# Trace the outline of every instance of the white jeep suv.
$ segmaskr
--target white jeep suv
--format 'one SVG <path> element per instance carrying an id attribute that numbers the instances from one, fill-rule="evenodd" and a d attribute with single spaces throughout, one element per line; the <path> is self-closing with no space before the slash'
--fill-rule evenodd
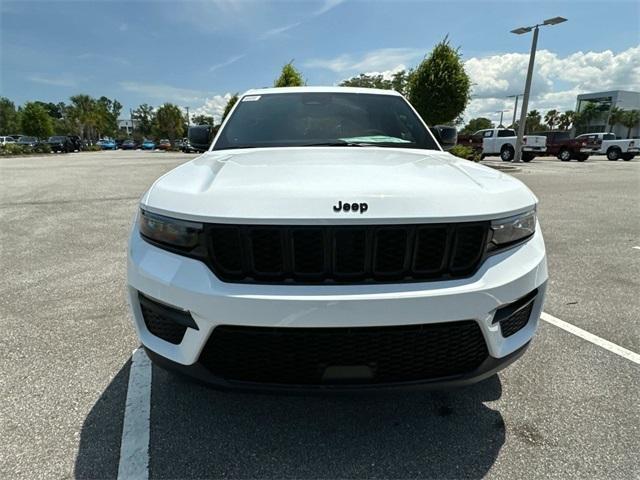
<path id="1" fill-rule="evenodd" d="M 223 387 L 313 390 L 342 390 L 399 387 L 443 387 L 463 385 L 489 377 L 522 354 L 535 334 L 544 299 L 547 277 L 545 247 L 536 216 L 537 199 L 527 187 L 513 177 L 446 153 L 410 104 L 397 92 L 373 89 L 304 87 L 251 90 L 242 96 L 222 126 L 208 152 L 163 175 L 142 197 L 130 239 L 128 255 L 128 292 L 134 324 L 140 339 L 154 363 Z"/>

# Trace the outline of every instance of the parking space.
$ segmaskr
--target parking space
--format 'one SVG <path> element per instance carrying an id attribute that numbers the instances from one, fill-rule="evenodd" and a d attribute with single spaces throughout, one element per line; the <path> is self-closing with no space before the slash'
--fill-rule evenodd
<path id="1" fill-rule="evenodd" d="M 500 374 L 472 387 L 444 392 L 327 397 L 267 395 L 222 392 L 190 382 L 153 367 L 151 387 L 148 460 L 150 478 L 248 477 L 255 478 L 381 478 L 480 477 L 639 478 L 640 468 L 633 452 L 640 450 L 640 365 L 544 321 L 526 356 Z M 4 274 L 0 278 L 3 334 L 0 338 L 0 432 L 0 478 L 66 477 L 115 478 L 118 472 L 132 351 L 139 346 L 128 317 L 125 298 L 126 239 L 139 196 L 158 176 L 195 155 L 120 151 L 0 159 L 0 257 Z M 550 280 L 545 312 L 631 351 L 640 353 L 640 248 L 640 161 L 610 162 L 596 156 L 584 163 L 537 159 L 511 173 L 529 186 L 540 199 L 539 214 L 547 245 Z"/>

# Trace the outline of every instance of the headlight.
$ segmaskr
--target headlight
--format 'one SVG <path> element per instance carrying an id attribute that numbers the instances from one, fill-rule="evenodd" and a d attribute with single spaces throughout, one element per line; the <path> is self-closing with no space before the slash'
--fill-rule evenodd
<path id="1" fill-rule="evenodd" d="M 491 225 L 491 236 L 488 250 L 493 250 L 515 244 L 533 235 L 535 231 L 536 221 L 536 212 L 533 210 L 526 213 L 504 219 L 493 221 Z"/>
<path id="2" fill-rule="evenodd" d="M 195 247 L 198 243 L 200 233 L 203 229 L 203 225 L 200 223 L 171 218 L 155 214 L 142 210 L 141 209 L 139 217 L 139 231 L 145 237 L 153 241 L 180 248 L 190 248 Z"/>

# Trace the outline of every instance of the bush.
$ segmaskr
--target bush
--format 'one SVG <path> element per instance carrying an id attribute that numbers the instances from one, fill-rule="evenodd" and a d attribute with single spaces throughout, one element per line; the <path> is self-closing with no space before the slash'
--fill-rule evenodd
<path id="1" fill-rule="evenodd" d="M 38 153 L 43 154 L 48 153 L 52 153 L 51 146 L 45 143 L 39 143 L 34 147 L 30 150 L 34 153 Z"/>
<path id="2" fill-rule="evenodd" d="M 29 153 L 29 149 L 19 145 L 10 143 L 3 145 L 0 149 L 0 155 L 20 155 L 24 154 Z"/>
<path id="3" fill-rule="evenodd" d="M 102 149 L 103 148 L 99 145 L 88 145 L 83 148 L 83 151 L 92 151 L 90 152 L 97 151 L 101 151 Z"/>
<path id="4" fill-rule="evenodd" d="M 478 162 L 482 159 L 480 153 L 470 147 L 462 145 L 456 145 L 447 151 L 455 156 L 476 162 Z"/>

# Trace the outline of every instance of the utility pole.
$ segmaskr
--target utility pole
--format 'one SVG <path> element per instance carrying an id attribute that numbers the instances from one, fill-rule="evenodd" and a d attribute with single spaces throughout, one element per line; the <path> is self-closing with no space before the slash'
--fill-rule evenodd
<path id="1" fill-rule="evenodd" d="M 515 98 L 515 104 L 513 113 L 512 126 L 515 126 L 517 115 L 518 103 L 519 97 L 523 96 L 523 94 L 519 94 L 515 95 L 511 95 L 506 98 Z"/>
<path id="2" fill-rule="evenodd" d="M 546 26 L 555 25 L 567 21 L 567 19 L 562 17 L 554 17 L 544 21 L 542 24 L 537 24 L 533 26 L 525 27 L 520 27 L 510 32 L 519 35 L 533 31 L 533 36 L 524 92 L 517 138 L 516 145 L 516 149 L 513 161 L 515 163 L 521 162 L 523 141 L 528 105 L 530 94 L 532 77 L 535 59 L 539 29 L 540 26 Z"/>

